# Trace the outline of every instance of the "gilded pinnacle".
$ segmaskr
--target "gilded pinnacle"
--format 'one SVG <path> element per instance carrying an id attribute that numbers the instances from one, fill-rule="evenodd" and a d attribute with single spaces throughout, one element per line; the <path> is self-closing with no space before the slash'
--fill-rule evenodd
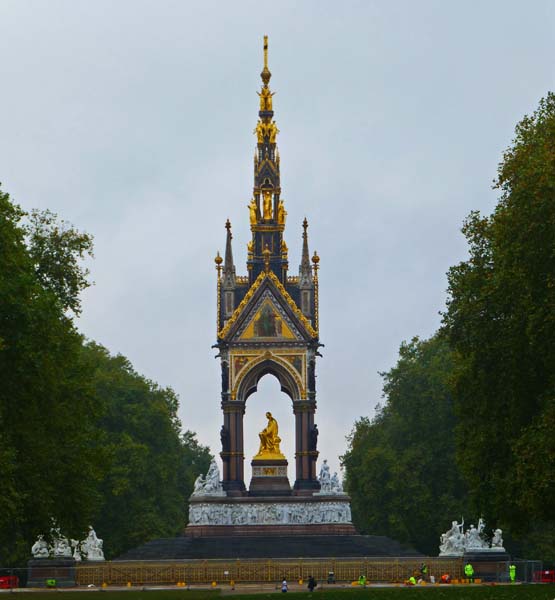
<path id="1" fill-rule="evenodd" d="M 265 87 L 267 87 L 269 83 L 271 77 L 271 73 L 268 68 L 268 37 L 266 34 L 264 37 L 264 44 L 263 48 L 264 52 L 264 67 L 261 73 L 261 78 L 263 82 Z"/>

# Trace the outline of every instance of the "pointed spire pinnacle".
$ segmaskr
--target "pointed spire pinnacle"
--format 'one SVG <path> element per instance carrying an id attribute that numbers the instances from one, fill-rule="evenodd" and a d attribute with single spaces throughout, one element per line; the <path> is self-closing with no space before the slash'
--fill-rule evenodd
<path id="1" fill-rule="evenodd" d="M 299 273 L 300 276 L 299 279 L 301 285 L 310 285 L 312 282 L 312 271 L 310 263 L 310 258 L 308 246 L 308 236 L 307 232 L 308 226 L 308 222 L 306 217 L 303 222 L 303 242 L 301 262 Z"/>
<path id="2" fill-rule="evenodd" d="M 231 224 L 228 218 L 225 227 L 227 231 L 226 242 L 226 247 L 225 251 L 223 272 L 224 276 L 224 285 L 229 286 L 235 285 L 235 267 L 233 262 L 232 245 L 232 241 Z"/>

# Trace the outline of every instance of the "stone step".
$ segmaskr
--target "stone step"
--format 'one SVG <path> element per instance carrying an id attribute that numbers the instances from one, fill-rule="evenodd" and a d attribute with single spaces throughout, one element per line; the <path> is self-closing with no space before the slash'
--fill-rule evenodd
<path id="1" fill-rule="evenodd" d="M 389 538 L 382 536 L 350 535 L 328 536 L 295 536 L 242 537 L 236 536 L 196 538 L 187 537 L 165 538 L 154 540 L 127 552 L 116 559 L 118 561 L 143 560 L 174 560 L 219 558 L 224 559 L 257 558 L 315 558 L 338 557 L 422 556 L 419 553 Z"/>

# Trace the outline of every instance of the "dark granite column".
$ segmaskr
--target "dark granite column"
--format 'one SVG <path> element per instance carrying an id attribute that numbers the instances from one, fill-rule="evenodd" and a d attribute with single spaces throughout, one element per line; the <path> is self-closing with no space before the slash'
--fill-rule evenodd
<path id="1" fill-rule="evenodd" d="M 244 457 L 243 434 L 243 418 L 245 410 L 245 402 L 230 400 L 226 400 L 222 402 L 222 407 L 224 414 L 224 424 L 222 428 L 222 450 L 221 455 L 224 465 L 223 482 L 223 486 L 229 495 L 242 495 L 242 492 L 246 489 L 244 481 Z"/>
<path id="2" fill-rule="evenodd" d="M 296 463 L 296 480 L 294 486 L 295 492 L 300 495 L 304 493 L 309 494 L 320 489 L 320 485 L 316 478 L 315 467 L 315 463 L 318 453 L 316 446 L 314 432 L 314 415 L 317 403 L 313 400 L 298 400 L 293 402 L 293 409 L 296 421 L 296 451 L 295 455 Z"/>

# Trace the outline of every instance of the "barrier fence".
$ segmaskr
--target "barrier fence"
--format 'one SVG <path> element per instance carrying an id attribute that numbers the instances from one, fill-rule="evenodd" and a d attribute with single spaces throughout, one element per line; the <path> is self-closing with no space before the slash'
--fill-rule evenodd
<path id="1" fill-rule="evenodd" d="M 219 586 L 247 584 L 261 584 L 276 583 L 285 579 L 291 582 L 306 581 L 312 575 L 318 582 L 327 583 L 331 577 L 334 583 L 343 584 L 357 581 L 362 574 L 368 583 L 403 583 L 412 575 L 418 576 L 423 561 L 428 566 L 427 581 L 432 575 L 438 583 L 442 574 L 448 573 L 454 582 L 465 582 L 463 558 L 368 558 L 255 559 L 228 560 L 136 561 L 129 562 L 117 561 L 98 563 L 78 563 L 70 570 L 54 566 L 49 567 L 47 562 L 39 569 L 0 569 L 0 588 L 21 587 L 37 585 L 46 586 L 48 580 L 55 582 L 53 586 L 137 586 L 210 585 L 214 582 Z M 483 565 L 475 564 L 476 578 L 484 581 L 509 582 L 509 564 L 515 564 L 518 582 L 555 582 L 554 571 L 543 571 L 541 561 L 518 560 L 510 562 L 487 563 L 487 575 Z"/>

